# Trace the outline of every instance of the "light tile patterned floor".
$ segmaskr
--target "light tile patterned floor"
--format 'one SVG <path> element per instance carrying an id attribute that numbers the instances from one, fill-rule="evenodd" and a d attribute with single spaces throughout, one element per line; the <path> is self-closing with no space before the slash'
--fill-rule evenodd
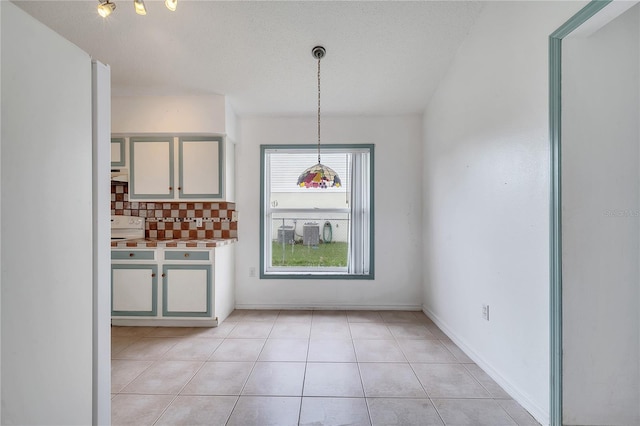
<path id="1" fill-rule="evenodd" d="M 218 328 L 112 327 L 112 425 L 239 425 L 243 426 L 292 425 L 483 425 L 538 425 L 536 421 L 458 348 L 422 312 L 382 311 L 236 311 Z"/>

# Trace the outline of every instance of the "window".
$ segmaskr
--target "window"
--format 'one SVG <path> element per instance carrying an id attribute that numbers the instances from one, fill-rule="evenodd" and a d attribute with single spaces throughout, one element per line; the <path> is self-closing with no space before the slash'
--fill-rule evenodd
<path id="1" fill-rule="evenodd" d="M 343 184 L 339 187 L 320 189 L 301 188 L 297 184 L 298 176 L 303 170 L 317 162 L 317 147 L 313 145 L 261 145 L 261 154 L 261 278 L 311 278 L 374 279 L 373 256 L 373 169 L 374 145 L 322 145 L 322 163 L 336 171 Z"/>

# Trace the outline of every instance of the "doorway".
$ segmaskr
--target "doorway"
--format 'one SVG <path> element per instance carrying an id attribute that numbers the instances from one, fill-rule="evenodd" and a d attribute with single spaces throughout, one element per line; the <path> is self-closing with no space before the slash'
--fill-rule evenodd
<path id="1" fill-rule="evenodd" d="M 637 120 L 640 115 L 640 7 L 632 2 L 593 1 L 554 33 L 550 38 L 551 128 L 552 150 L 551 306 L 552 342 L 551 424 L 640 424 L 640 319 L 638 315 L 640 303 L 638 260 L 640 256 L 640 128 Z"/>

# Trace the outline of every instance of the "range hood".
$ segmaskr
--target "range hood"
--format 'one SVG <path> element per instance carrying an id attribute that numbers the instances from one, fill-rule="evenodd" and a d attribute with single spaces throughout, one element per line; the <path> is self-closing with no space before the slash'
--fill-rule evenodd
<path id="1" fill-rule="evenodd" d="M 111 182 L 114 183 L 127 183 L 128 181 L 128 170 L 126 169 L 111 169 Z"/>

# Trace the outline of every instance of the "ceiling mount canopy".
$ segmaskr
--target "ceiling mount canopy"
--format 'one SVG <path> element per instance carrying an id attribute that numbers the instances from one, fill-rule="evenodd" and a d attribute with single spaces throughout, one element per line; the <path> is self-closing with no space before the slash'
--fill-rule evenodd
<path id="1" fill-rule="evenodd" d="M 320 64 L 321 60 L 326 54 L 326 49 L 322 46 L 315 46 L 312 50 L 312 55 L 317 61 L 317 92 L 318 96 L 317 113 L 317 127 L 318 141 L 317 145 L 318 163 L 308 168 L 301 173 L 297 181 L 298 186 L 306 188 L 318 188 L 341 187 L 341 180 L 335 171 L 329 167 L 321 163 L 321 155 L 320 151 L 321 139 L 321 112 L 320 93 L 321 95 Z"/>
<path id="2" fill-rule="evenodd" d="M 109 0 L 99 0 L 99 4 L 97 7 L 98 14 L 104 18 L 108 17 L 116 9 L 116 5 Z M 135 12 L 139 15 L 146 15 L 147 13 L 146 7 L 143 0 L 133 0 L 134 8 Z M 171 11 L 175 11 L 177 7 L 178 0 L 165 0 L 165 6 Z"/>

